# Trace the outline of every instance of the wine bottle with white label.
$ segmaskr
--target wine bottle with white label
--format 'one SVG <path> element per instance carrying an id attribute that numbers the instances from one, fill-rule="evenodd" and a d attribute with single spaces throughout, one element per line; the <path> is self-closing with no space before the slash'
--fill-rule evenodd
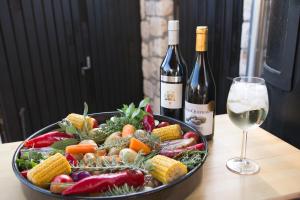
<path id="1" fill-rule="evenodd" d="M 179 20 L 172 20 L 168 22 L 168 47 L 166 55 L 164 58 L 160 68 L 160 114 L 166 116 L 167 116 L 181 120 L 183 119 L 184 93 L 187 76 L 187 72 L 186 65 L 181 55 L 179 48 Z"/>
<path id="2" fill-rule="evenodd" d="M 185 105 L 184 118 L 185 122 L 196 128 L 198 130 L 208 139 L 212 139 L 214 131 L 214 122 L 216 99 L 216 88 L 213 76 L 210 67 L 208 60 L 207 46 L 208 40 L 208 30 L 207 26 L 198 26 L 196 30 L 196 47 L 195 45 L 196 53 L 195 60 L 193 70 L 187 82 L 185 94 Z"/>

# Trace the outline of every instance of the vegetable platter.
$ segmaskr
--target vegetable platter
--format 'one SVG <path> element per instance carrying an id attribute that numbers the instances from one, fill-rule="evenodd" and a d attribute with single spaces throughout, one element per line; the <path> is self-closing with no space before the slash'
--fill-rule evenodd
<path id="1" fill-rule="evenodd" d="M 137 106 L 132 103 L 114 112 L 97 113 L 88 115 L 88 107 L 85 102 L 83 114 L 71 113 L 61 120 L 38 131 L 27 139 L 17 148 L 12 161 L 12 167 L 18 179 L 25 185 L 34 190 L 53 197 L 69 199 L 79 198 L 92 199 L 126 199 L 130 198 L 139 199 L 162 199 L 178 193 L 177 197 L 188 195 L 201 180 L 202 169 L 200 170 L 207 156 L 207 143 L 204 137 L 192 127 L 180 121 L 163 116 L 153 114 L 148 97 Z"/>

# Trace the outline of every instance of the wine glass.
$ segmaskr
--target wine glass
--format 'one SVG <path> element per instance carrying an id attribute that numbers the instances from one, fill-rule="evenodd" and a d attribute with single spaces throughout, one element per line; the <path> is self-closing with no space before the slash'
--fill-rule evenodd
<path id="1" fill-rule="evenodd" d="M 269 109 L 268 94 L 264 79 L 257 77 L 234 77 L 228 96 L 227 103 L 227 112 L 230 119 L 236 126 L 243 130 L 242 148 L 240 157 L 235 157 L 228 160 L 226 164 L 227 168 L 231 171 L 238 174 L 244 174 L 248 175 L 257 173 L 260 168 L 258 164 L 251 160 L 246 158 L 247 140 L 247 133 L 250 129 L 254 129 L 262 124 L 266 117 Z"/>

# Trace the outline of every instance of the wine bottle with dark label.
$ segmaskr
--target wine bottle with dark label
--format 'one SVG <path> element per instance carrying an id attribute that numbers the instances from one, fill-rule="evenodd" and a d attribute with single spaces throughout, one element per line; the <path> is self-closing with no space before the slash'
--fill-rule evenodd
<path id="1" fill-rule="evenodd" d="M 179 48 L 179 20 L 172 20 L 168 22 L 168 47 L 166 55 L 163 60 L 162 64 L 160 68 L 160 114 L 166 116 L 167 116 L 181 120 L 183 119 L 184 93 L 186 82 L 187 76 L 187 72 L 186 65 L 181 55 Z"/>
<path id="2" fill-rule="evenodd" d="M 215 83 L 211 69 L 208 60 L 208 53 L 207 49 L 208 37 L 208 30 L 207 26 L 198 26 L 196 30 L 196 53 L 194 65 L 193 70 L 187 82 L 185 94 L 185 107 L 184 118 L 185 122 L 194 127 L 202 133 L 208 140 L 213 138 L 214 131 L 214 122 L 216 99 L 216 88 Z"/>

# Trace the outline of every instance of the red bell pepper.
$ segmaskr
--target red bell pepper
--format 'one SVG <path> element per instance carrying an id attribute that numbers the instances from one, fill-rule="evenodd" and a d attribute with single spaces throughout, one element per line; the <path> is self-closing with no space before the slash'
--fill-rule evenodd
<path id="1" fill-rule="evenodd" d="M 78 163 L 77 159 L 72 155 L 68 153 L 67 152 L 65 156 L 68 161 L 71 165 L 76 166 Z"/>
<path id="2" fill-rule="evenodd" d="M 121 186 L 125 184 L 127 184 L 130 186 L 136 187 L 141 186 L 144 184 L 144 174 L 140 171 L 125 170 L 120 172 L 104 174 L 92 176 L 83 179 L 77 182 L 72 186 L 68 188 L 62 192 L 63 195 L 82 194 L 90 193 L 103 192 L 107 191 L 108 189 L 113 187 L 114 186 Z"/>
<path id="3" fill-rule="evenodd" d="M 205 149 L 205 147 L 204 143 L 200 143 L 195 145 L 194 145 L 184 148 L 172 150 L 161 150 L 159 153 L 159 154 L 172 158 L 186 151 L 191 150 L 198 150 L 200 151 Z"/>
<path id="4" fill-rule="evenodd" d="M 74 136 L 70 134 L 65 133 L 57 131 L 52 131 L 36 137 L 32 139 L 28 140 L 27 139 L 24 143 L 24 146 L 28 148 L 38 148 L 51 146 L 53 143 L 63 139 L 69 138 L 73 138 Z"/>

